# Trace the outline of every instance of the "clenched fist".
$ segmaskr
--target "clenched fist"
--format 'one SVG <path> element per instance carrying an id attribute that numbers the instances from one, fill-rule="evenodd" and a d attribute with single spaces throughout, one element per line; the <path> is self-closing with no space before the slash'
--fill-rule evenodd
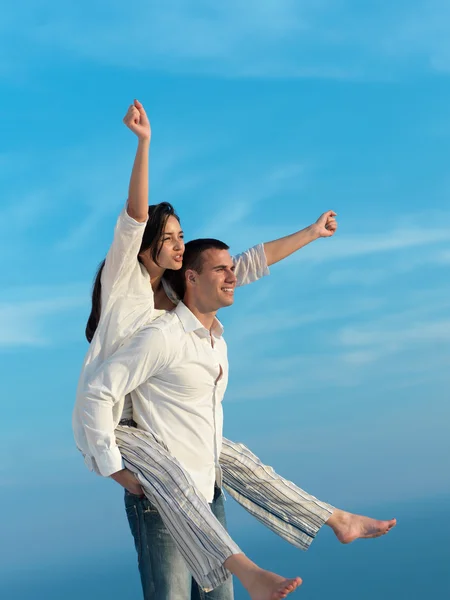
<path id="1" fill-rule="evenodd" d="M 151 130 L 150 123 L 143 106 L 138 100 L 134 100 L 134 103 L 129 108 L 123 120 L 124 124 L 142 141 L 146 140 L 150 141 L 151 135 Z"/>
<path id="2" fill-rule="evenodd" d="M 338 227 L 336 219 L 336 213 L 330 210 L 322 214 L 313 226 L 315 229 L 318 237 L 331 237 L 336 231 Z"/>

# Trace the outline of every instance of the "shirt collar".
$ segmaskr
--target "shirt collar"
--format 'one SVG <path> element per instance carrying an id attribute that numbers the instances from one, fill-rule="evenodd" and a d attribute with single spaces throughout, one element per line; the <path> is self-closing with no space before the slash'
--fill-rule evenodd
<path id="1" fill-rule="evenodd" d="M 195 332 L 201 337 L 208 336 L 208 338 L 210 333 L 184 303 L 180 301 L 174 310 L 181 322 L 186 333 Z M 211 329 L 211 333 L 217 338 L 219 338 L 223 335 L 224 329 L 219 320 L 215 318 Z"/>

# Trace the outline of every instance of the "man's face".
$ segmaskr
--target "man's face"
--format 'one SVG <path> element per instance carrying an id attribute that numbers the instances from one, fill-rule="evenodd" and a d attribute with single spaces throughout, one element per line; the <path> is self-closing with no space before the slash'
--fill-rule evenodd
<path id="1" fill-rule="evenodd" d="M 201 273 L 193 272 L 195 276 L 195 295 L 197 300 L 206 310 L 215 311 L 223 307 L 230 306 L 234 300 L 234 292 L 236 285 L 236 277 L 234 273 L 234 266 L 230 255 L 227 250 L 210 249 L 202 253 L 203 260 Z"/>

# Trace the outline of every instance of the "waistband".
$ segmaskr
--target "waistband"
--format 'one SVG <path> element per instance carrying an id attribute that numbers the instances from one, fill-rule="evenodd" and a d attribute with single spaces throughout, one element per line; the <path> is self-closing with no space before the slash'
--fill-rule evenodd
<path id="1" fill-rule="evenodd" d="M 137 428 L 137 423 L 132 419 L 122 419 L 119 423 L 119 425 L 124 426 L 134 427 Z"/>

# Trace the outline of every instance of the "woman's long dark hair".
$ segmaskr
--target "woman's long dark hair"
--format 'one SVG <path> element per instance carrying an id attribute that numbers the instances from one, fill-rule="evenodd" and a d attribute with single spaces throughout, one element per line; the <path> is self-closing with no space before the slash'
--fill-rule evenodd
<path id="1" fill-rule="evenodd" d="M 151 258 L 158 265 L 158 258 L 163 242 L 163 234 L 167 220 L 170 216 L 174 216 L 179 222 L 180 220 L 172 205 L 166 202 L 149 206 L 148 213 L 149 217 L 144 231 L 142 243 L 136 260 L 141 260 L 139 256 L 141 253 L 149 249 L 151 250 Z M 105 263 L 104 259 L 99 266 L 94 281 L 92 291 L 92 306 L 85 330 L 86 337 L 89 343 L 91 342 L 99 323 L 101 312 L 101 278 Z"/>

